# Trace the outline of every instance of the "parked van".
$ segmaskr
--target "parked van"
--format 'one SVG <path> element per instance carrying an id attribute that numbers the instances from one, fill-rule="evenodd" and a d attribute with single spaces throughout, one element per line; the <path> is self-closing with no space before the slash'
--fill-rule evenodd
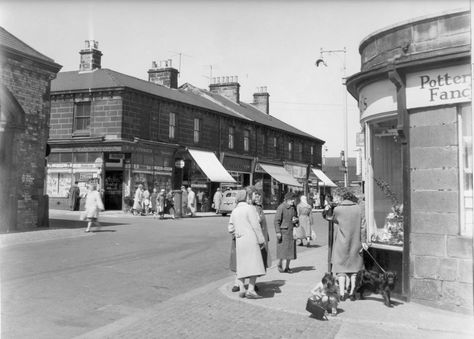
<path id="1" fill-rule="evenodd" d="M 223 193 L 223 197 L 220 204 L 220 208 L 219 209 L 221 214 L 224 216 L 231 212 L 236 206 L 236 197 L 237 191 L 235 190 L 227 190 Z"/>

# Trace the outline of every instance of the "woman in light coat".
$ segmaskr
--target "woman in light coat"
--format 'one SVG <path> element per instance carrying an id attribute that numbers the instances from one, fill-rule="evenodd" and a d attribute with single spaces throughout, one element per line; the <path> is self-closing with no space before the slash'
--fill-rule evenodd
<path id="1" fill-rule="evenodd" d="M 235 236 L 236 244 L 236 272 L 239 285 L 239 297 L 246 297 L 250 299 L 255 299 L 262 298 L 255 291 L 256 278 L 265 274 L 265 269 L 261 253 L 261 249 L 264 245 L 265 241 L 260 224 L 258 215 L 255 207 L 247 203 L 247 193 L 245 190 L 237 191 L 236 200 L 237 205 L 231 214 L 228 227 L 228 232 Z M 244 279 L 249 278 L 248 290 L 245 292 Z"/>
<path id="2" fill-rule="evenodd" d="M 88 222 L 85 232 L 89 232 L 92 225 L 95 224 L 95 226 L 100 227 L 100 223 L 98 222 L 99 212 L 104 210 L 104 206 L 102 202 L 100 194 L 97 190 L 96 184 L 89 184 L 88 188 L 88 192 L 86 193 L 85 208 L 86 219 Z"/>
<path id="3" fill-rule="evenodd" d="M 300 228 L 304 231 L 307 243 L 306 246 L 309 247 L 313 232 L 312 227 L 313 223 L 312 212 L 312 207 L 307 203 L 307 199 L 304 195 L 300 197 L 300 202 L 297 206 L 297 213 L 298 215 Z M 303 245 L 303 240 L 301 240 L 301 245 Z"/>

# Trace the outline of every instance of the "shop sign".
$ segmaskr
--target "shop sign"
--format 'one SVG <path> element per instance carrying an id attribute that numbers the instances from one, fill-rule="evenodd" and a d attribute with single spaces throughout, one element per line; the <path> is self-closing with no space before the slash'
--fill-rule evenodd
<path id="1" fill-rule="evenodd" d="M 172 169 L 171 167 L 161 166 L 154 166 L 154 168 L 153 166 L 154 170 L 159 171 L 170 171 L 171 173 Z"/>
<path id="2" fill-rule="evenodd" d="M 406 100 L 408 109 L 419 107 L 442 105 L 458 103 L 471 101 L 471 74 L 469 64 L 453 66 L 440 69 L 430 70 L 407 74 L 406 83 Z"/>
<path id="3" fill-rule="evenodd" d="M 383 113 L 388 113 L 397 111 L 396 88 L 390 80 L 381 80 L 370 84 L 364 87 L 360 90 L 358 103 L 360 114 L 360 119 L 364 120 L 371 116 Z"/>
<path id="4" fill-rule="evenodd" d="M 251 173 L 252 171 L 252 165 L 251 167 L 252 162 L 250 159 L 238 158 L 225 156 L 223 161 L 223 165 L 227 171 L 232 171 Z"/>
<path id="5" fill-rule="evenodd" d="M 365 143 L 365 133 L 363 132 L 360 132 L 356 133 L 356 146 L 359 147 L 364 147 Z"/>
<path id="6" fill-rule="evenodd" d="M 47 166 L 49 168 L 72 168 L 72 163 L 48 163 Z"/>
<path id="7" fill-rule="evenodd" d="M 261 166 L 260 163 L 257 163 L 255 169 L 255 173 L 266 173 Z"/>
<path id="8" fill-rule="evenodd" d="M 284 166 L 286 171 L 287 171 L 295 178 L 306 178 L 306 173 L 307 169 L 306 167 L 293 165 L 285 164 Z"/>
<path id="9" fill-rule="evenodd" d="M 207 189 L 207 185 L 206 184 L 192 183 L 191 186 L 193 188 L 203 188 Z"/>

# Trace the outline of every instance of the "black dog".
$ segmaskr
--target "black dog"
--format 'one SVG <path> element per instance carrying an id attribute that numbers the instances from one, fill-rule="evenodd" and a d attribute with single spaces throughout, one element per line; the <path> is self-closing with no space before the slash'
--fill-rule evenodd
<path id="1" fill-rule="evenodd" d="M 384 300 L 384 304 L 388 307 L 393 307 L 391 303 L 390 294 L 394 287 L 397 277 L 396 273 L 391 271 L 387 271 L 384 273 L 380 273 L 373 271 L 364 270 L 360 270 L 357 274 L 356 279 L 355 289 L 355 293 L 359 295 L 359 299 L 364 299 L 364 293 L 366 290 L 373 293 L 382 294 Z"/>

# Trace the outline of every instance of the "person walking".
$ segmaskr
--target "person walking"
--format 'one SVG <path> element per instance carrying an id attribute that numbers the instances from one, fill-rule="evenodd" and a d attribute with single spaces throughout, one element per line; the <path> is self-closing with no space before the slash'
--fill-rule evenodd
<path id="1" fill-rule="evenodd" d="M 159 217 L 159 219 L 164 219 L 165 207 L 165 190 L 163 189 L 161 189 L 157 196 L 157 209 Z"/>
<path id="2" fill-rule="evenodd" d="M 78 186 L 78 182 L 76 180 L 72 186 L 71 184 L 71 186 L 68 193 L 69 199 L 69 204 L 70 210 L 74 211 L 78 211 L 79 210 L 80 200 L 80 190 Z"/>
<path id="3" fill-rule="evenodd" d="M 156 186 L 153 190 L 152 194 L 150 195 L 151 211 L 154 216 L 157 214 L 157 202 L 158 192 Z"/>
<path id="4" fill-rule="evenodd" d="M 212 206 L 215 210 L 215 213 L 218 214 L 220 213 L 220 206 L 222 198 L 222 192 L 220 187 L 218 187 L 213 197 L 213 202 Z"/>
<path id="5" fill-rule="evenodd" d="M 360 253 L 362 248 L 367 249 L 365 226 L 365 215 L 357 203 L 357 199 L 353 193 L 346 191 L 341 196 L 342 200 L 333 210 L 332 220 L 334 224 L 334 229 L 332 253 L 331 257 L 332 271 L 337 277 L 342 302 L 349 296 L 351 300 L 355 300 L 354 291 L 355 287 L 356 273 L 360 270 L 364 268 L 363 258 Z M 347 295 L 345 289 L 348 284 L 346 277 L 350 279 L 350 291 Z"/>
<path id="6" fill-rule="evenodd" d="M 308 204 L 306 196 L 300 196 L 300 202 L 297 206 L 297 213 L 300 227 L 304 232 L 306 236 L 306 246 L 310 248 L 310 241 L 312 240 L 314 232 L 312 228 L 313 224 L 312 209 L 312 205 Z M 303 240 L 301 240 L 301 244 L 303 245 Z"/>
<path id="7" fill-rule="evenodd" d="M 148 215 L 149 214 L 149 210 L 151 206 L 150 197 L 150 193 L 148 189 L 149 188 L 145 188 L 143 192 L 142 206 L 142 210 L 144 215 Z"/>
<path id="8" fill-rule="evenodd" d="M 170 191 L 166 194 L 165 205 L 165 211 L 167 211 L 170 215 L 172 219 L 175 219 L 174 197 L 174 194 L 172 190 L 168 190 Z"/>
<path id="9" fill-rule="evenodd" d="M 194 191 L 193 191 L 191 187 L 188 187 L 187 204 L 188 210 L 190 211 L 191 217 L 194 217 L 195 215 L 197 206 L 196 201 L 196 195 Z"/>
<path id="10" fill-rule="evenodd" d="M 104 206 L 100 194 L 97 190 L 97 185 L 92 183 L 88 185 L 88 191 L 85 197 L 85 216 L 88 223 L 85 232 L 90 232 L 91 225 L 96 225 L 99 229 L 101 226 L 98 220 L 99 216 L 99 211 L 104 211 Z"/>
<path id="11" fill-rule="evenodd" d="M 183 217 L 187 215 L 188 213 L 188 194 L 185 186 L 181 186 L 182 195 L 181 208 L 181 214 Z"/>
<path id="12" fill-rule="evenodd" d="M 260 249 L 264 247 L 265 240 L 261 228 L 256 208 L 248 204 L 247 199 L 247 192 L 244 190 L 237 191 L 236 200 L 237 205 L 230 215 L 228 230 L 235 238 L 236 246 L 236 273 L 239 286 L 239 296 L 251 299 L 258 299 L 262 297 L 256 293 L 255 286 L 257 278 L 265 274 L 265 269 Z M 245 289 L 244 281 L 247 277 L 249 279 L 248 290 Z"/>
<path id="13" fill-rule="evenodd" d="M 274 222 L 277 240 L 277 258 L 279 259 L 278 270 L 283 273 L 292 273 L 290 266 L 290 261 L 296 259 L 296 245 L 293 236 L 293 229 L 298 220 L 294 204 L 295 198 L 293 192 L 287 192 L 284 197 L 284 202 L 279 205 L 275 213 Z M 283 268 L 283 262 L 285 262 L 285 268 Z"/>
<path id="14" fill-rule="evenodd" d="M 143 193 L 143 185 L 141 184 L 139 184 L 135 192 L 134 198 L 133 209 L 135 215 L 140 214 L 142 209 Z"/>

